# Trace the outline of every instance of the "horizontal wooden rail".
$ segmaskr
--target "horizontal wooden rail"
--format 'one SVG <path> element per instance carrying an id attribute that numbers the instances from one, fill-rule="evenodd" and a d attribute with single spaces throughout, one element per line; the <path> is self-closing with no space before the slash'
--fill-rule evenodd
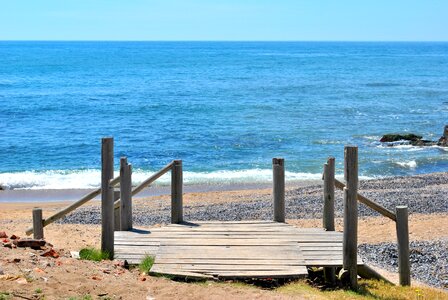
<path id="1" fill-rule="evenodd" d="M 99 188 L 95 190 L 86 195 L 79 200 L 65 208 L 57 212 L 51 216 L 43 220 L 43 227 L 44 227 L 52 223 L 81 206 L 91 200 L 97 196 L 101 194 L 101 188 Z M 120 180 L 120 176 L 118 176 L 110 181 L 110 184 L 114 186 L 114 185 L 118 184 Z M 26 230 L 26 235 L 29 235 L 33 233 L 33 227 L 31 227 Z"/>
<path id="2" fill-rule="evenodd" d="M 174 162 L 170 162 L 160 170 L 148 178 L 132 190 L 131 195 L 134 196 L 140 192 L 145 188 L 162 176 L 166 173 L 172 169 Z M 120 206 L 121 201 L 119 198 L 114 204 L 114 208 L 119 208 Z"/>
<path id="3" fill-rule="evenodd" d="M 362 203 L 386 217 L 387 217 L 396 222 L 397 219 L 395 214 L 389 210 L 378 204 L 359 194 L 357 194 L 357 200 Z M 340 181 L 336 179 L 335 180 L 335 187 L 341 190 L 345 189 L 345 184 Z"/>

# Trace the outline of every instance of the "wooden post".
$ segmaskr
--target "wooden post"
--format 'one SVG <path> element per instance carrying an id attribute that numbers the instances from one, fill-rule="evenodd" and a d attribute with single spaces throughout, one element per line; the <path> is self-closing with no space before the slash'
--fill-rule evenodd
<path id="1" fill-rule="evenodd" d="M 120 231 L 121 227 L 121 207 L 119 206 L 115 207 L 115 204 L 114 206 L 114 231 Z M 113 193 L 114 203 L 118 200 L 120 199 L 120 191 L 119 189 L 114 187 L 113 189 Z"/>
<path id="2" fill-rule="evenodd" d="M 343 244 L 343 268 L 349 272 L 349 284 L 352 289 L 357 289 L 357 234 L 358 212 L 357 201 L 358 179 L 358 148 L 355 146 L 346 146 L 344 153 L 345 158 L 344 163 L 344 175 L 346 182 L 346 188 L 344 188 L 344 221 Z"/>
<path id="3" fill-rule="evenodd" d="M 396 226 L 398 246 L 398 259 L 399 275 L 399 279 L 400 285 L 404 286 L 408 286 L 411 284 L 410 269 L 409 239 L 408 218 L 408 206 L 396 206 L 396 218 L 397 216 Z"/>
<path id="4" fill-rule="evenodd" d="M 327 162 L 324 166 L 324 196 L 323 219 L 323 227 L 328 231 L 335 231 L 334 210 L 334 204 L 335 182 L 335 157 L 330 157 Z"/>
<path id="5" fill-rule="evenodd" d="M 284 158 L 272 158 L 273 178 L 273 196 L 274 204 L 273 202 L 274 212 L 274 221 L 279 222 L 285 222 L 285 179 Z"/>
<path id="6" fill-rule="evenodd" d="M 182 196 L 183 190 L 183 181 L 182 160 L 174 160 L 171 172 L 172 177 L 171 178 L 171 223 L 174 224 L 183 223 L 183 194 Z"/>
<path id="7" fill-rule="evenodd" d="M 335 157 L 329 157 L 326 164 L 324 164 L 324 177 L 323 175 L 324 183 L 324 194 L 323 198 L 324 202 L 323 211 L 323 227 L 328 231 L 335 231 L 334 210 L 334 204 L 335 182 Z M 336 271 L 334 267 L 324 267 L 324 275 L 325 281 L 334 284 L 336 279 L 335 272 Z"/>
<path id="8" fill-rule="evenodd" d="M 120 224 L 121 226 L 120 230 L 125 231 L 131 230 L 133 226 L 132 221 L 132 181 L 131 177 L 132 171 L 132 167 L 127 162 L 127 158 L 123 156 L 120 160 L 120 196 L 121 202 L 120 200 L 120 205 L 121 215 L 120 213 L 121 220 Z"/>
<path id="9" fill-rule="evenodd" d="M 109 253 L 111 259 L 113 257 L 114 247 L 114 188 L 110 184 L 111 179 L 113 178 L 114 156 L 113 146 L 114 148 L 113 138 L 102 138 L 102 152 L 101 156 L 102 166 L 101 189 L 101 209 L 102 225 L 101 246 L 101 250 Z"/>
<path id="10" fill-rule="evenodd" d="M 42 209 L 40 208 L 34 208 L 32 212 L 33 218 L 33 234 L 34 239 L 43 239 L 44 237 L 43 222 L 42 213 Z"/>

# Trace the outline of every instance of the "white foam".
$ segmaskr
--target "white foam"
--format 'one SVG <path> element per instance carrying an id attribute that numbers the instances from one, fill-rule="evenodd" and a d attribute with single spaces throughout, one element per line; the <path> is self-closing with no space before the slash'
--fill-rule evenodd
<path id="1" fill-rule="evenodd" d="M 396 162 L 396 164 L 402 167 L 407 168 L 415 169 L 417 166 L 417 162 L 414 160 L 410 160 L 412 161 L 402 162 Z"/>
<path id="2" fill-rule="evenodd" d="M 22 172 L 0 173 L 0 186 L 7 189 L 87 189 L 99 187 L 101 182 L 101 174 L 100 170 L 92 169 L 86 170 L 70 170 L 28 171 Z M 268 169 L 248 169 L 246 170 L 223 170 L 211 172 L 196 172 L 184 171 L 184 184 L 207 184 L 240 183 L 262 183 L 272 181 L 272 170 Z M 292 172 L 286 171 L 285 176 L 287 181 L 302 180 L 320 180 L 322 175 L 319 173 L 310 173 Z M 138 168 L 133 171 L 133 184 L 139 184 L 155 172 L 145 171 Z M 170 185 L 170 174 L 166 174 L 156 181 L 155 185 Z M 115 172 L 114 176 L 118 176 L 118 172 Z"/>

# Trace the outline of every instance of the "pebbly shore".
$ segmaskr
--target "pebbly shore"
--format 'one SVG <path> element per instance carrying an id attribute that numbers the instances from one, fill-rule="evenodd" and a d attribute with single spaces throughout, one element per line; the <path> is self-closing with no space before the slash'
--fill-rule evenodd
<path id="1" fill-rule="evenodd" d="M 448 238 L 434 241 L 410 241 L 410 251 L 411 273 L 412 278 L 433 286 L 448 289 Z M 379 244 L 361 244 L 358 248 L 360 254 L 367 263 L 376 266 L 380 267 L 393 272 L 398 272 L 398 251 L 396 243 L 381 243 Z"/>
<path id="2" fill-rule="evenodd" d="M 410 214 L 415 213 L 427 214 L 448 212 L 448 173 L 434 173 L 405 177 L 398 177 L 361 181 L 360 183 L 359 192 L 370 199 L 393 211 L 397 205 L 408 205 Z M 196 204 L 184 206 L 185 220 L 213 220 L 232 221 L 256 219 L 267 220 L 272 219 L 272 200 L 270 195 L 257 195 L 255 196 L 238 196 L 232 201 L 221 203 Z M 322 218 L 322 185 L 313 185 L 302 187 L 289 187 L 286 192 L 286 205 L 287 219 L 309 219 Z M 141 226 L 159 224 L 166 224 L 170 222 L 170 202 L 157 199 L 151 199 L 151 207 L 140 204 L 133 207 L 134 224 Z M 59 222 L 63 223 L 92 224 L 101 224 L 100 208 L 96 207 L 79 208 Z M 341 191 L 336 190 L 335 217 L 343 217 L 343 196 Z M 359 217 L 380 215 L 364 205 L 359 204 Z"/>

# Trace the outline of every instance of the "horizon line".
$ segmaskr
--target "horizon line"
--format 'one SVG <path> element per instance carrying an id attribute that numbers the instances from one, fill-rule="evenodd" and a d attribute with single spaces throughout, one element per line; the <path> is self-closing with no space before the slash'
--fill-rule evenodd
<path id="1" fill-rule="evenodd" d="M 444 43 L 448 42 L 448 40 L 200 40 L 202 39 L 194 40 L 195 39 L 189 40 L 139 40 L 125 39 L 121 40 L 117 39 L 72 39 L 63 40 L 55 39 L 0 39 L 0 42 L 287 42 L 329 42 L 352 43 L 357 43 L 355 42 L 364 43 Z"/>

